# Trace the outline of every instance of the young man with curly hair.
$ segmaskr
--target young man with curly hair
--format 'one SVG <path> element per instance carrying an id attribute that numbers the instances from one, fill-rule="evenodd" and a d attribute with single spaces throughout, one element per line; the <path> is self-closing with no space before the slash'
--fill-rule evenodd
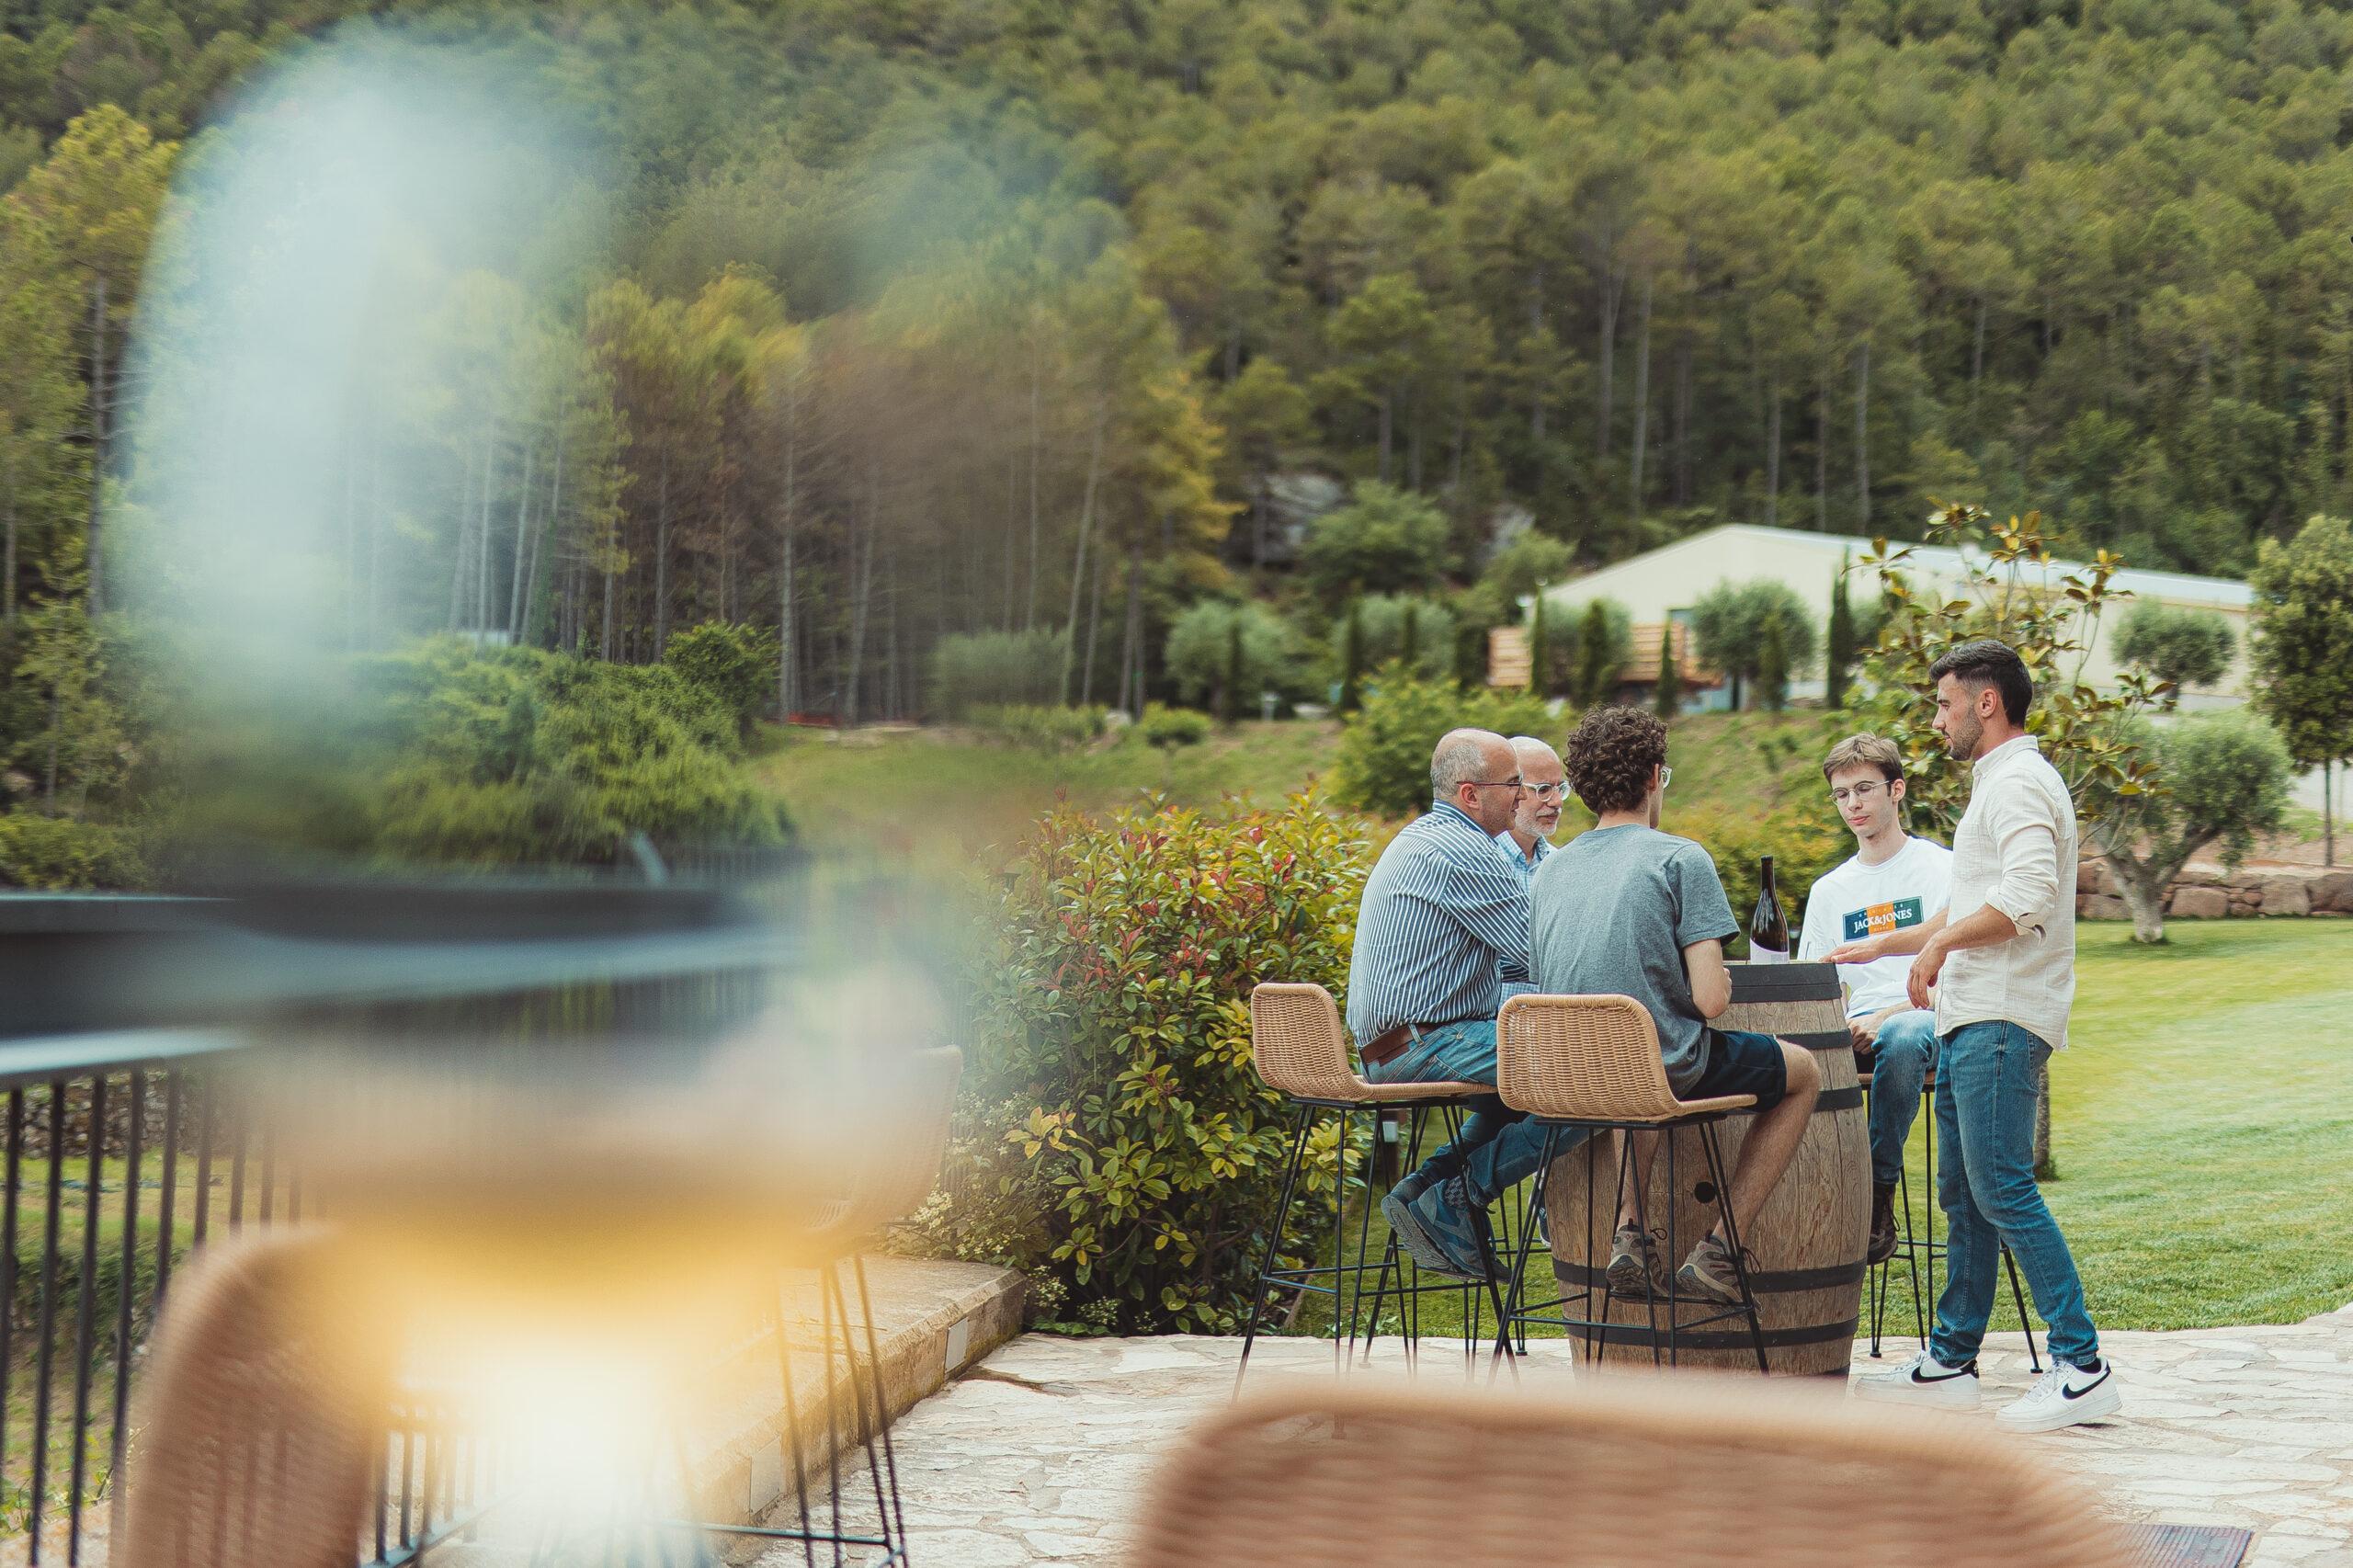
<path id="1" fill-rule="evenodd" d="M 1599 822 L 1551 856 L 1539 869 L 1531 888 L 1531 971 L 1536 989 L 1546 994 L 1618 994 L 1643 1002 L 1655 1020 L 1666 1077 L 1682 1098 L 1753 1094 L 1758 1108 L 1729 1179 L 1735 1223 L 1747 1229 L 1783 1175 L 1807 1127 L 1820 1086 L 1820 1071 L 1809 1051 L 1768 1035 L 1712 1028 L 1732 1000 L 1722 945 L 1740 930 L 1711 857 L 1699 844 L 1658 831 L 1664 794 L 1670 780 L 1665 724 L 1648 710 L 1608 706 L 1589 711 L 1568 740 L 1563 760 L 1570 784 Z M 1631 1196 L 1646 1191 L 1660 1134 L 1634 1134 L 1635 1176 L 1619 1217 L 1607 1276 L 1621 1294 L 1671 1293 L 1655 1236 L 1638 1218 Z M 1729 1303 L 1738 1300 L 1737 1270 L 1721 1223 L 1698 1244 L 1674 1278 L 1682 1291 Z"/>

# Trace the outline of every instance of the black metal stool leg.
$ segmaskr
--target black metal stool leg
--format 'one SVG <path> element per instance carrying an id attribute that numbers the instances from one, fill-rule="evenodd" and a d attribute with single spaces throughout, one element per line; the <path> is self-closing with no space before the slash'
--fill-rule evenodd
<path id="1" fill-rule="evenodd" d="M 1663 1131 L 1667 1173 L 1667 1238 L 1665 1264 L 1669 1270 L 1677 1270 L 1679 1251 L 1676 1233 L 1676 1211 L 1678 1207 L 1679 1190 L 1677 1169 L 1675 1130 L 1670 1127 Z M 1676 1273 L 1669 1272 L 1669 1299 L 1667 1304 L 1667 1366 L 1679 1366 L 1679 1332 L 1680 1313 Z M 1655 1333 L 1654 1338 L 1654 1357 L 1656 1361 Z"/>
<path id="2" fill-rule="evenodd" d="M 2037 1348 L 2014 1256 L 2006 1243 L 2003 1247 L 2003 1259 L 2029 1351 L 2032 1371 L 2040 1375 L 2043 1369 Z"/>
<path id="3" fill-rule="evenodd" d="M 1769 1375 L 1769 1367 L 1761 1325 L 1761 1321 L 1733 1204 L 1731 1187 L 1724 1172 L 1713 1122 L 1704 1122 L 1699 1130 L 1711 1173 L 1718 1191 L 1719 1206 L 1740 1290 L 1740 1304 L 1747 1322 L 1760 1374 Z"/>
<path id="4" fill-rule="evenodd" d="M 881 1386 L 878 1339 L 874 1325 L 870 1294 L 863 1265 L 862 1254 L 852 1254 L 852 1264 L 869 1342 L 870 1363 L 875 1380 L 876 1416 L 880 1425 L 884 1463 L 887 1471 L 892 1518 L 898 1548 L 904 1552 L 906 1538 L 903 1502 L 890 1431 L 891 1418 Z"/>
<path id="5" fill-rule="evenodd" d="M 1418 1278 L 1414 1291 L 1409 1292 L 1404 1284 L 1400 1244 L 1393 1232 L 1388 1234 L 1377 1282 L 1364 1354 L 1365 1362 L 1370 1364 L 1373 1338 L 1377 1337 L 1392 1270 L 1397 1272 L 1399 1283 L 1400 1338 L 1409 1376 L 1417 1369 L 1418 1331 Z M 1401 1170 L 1407 1175 L 1416 1168 L 1427 1108 L 1415 1107 L 1406 1109 L 1409 1130 Z M 1371 1205 L 1368 1191 L 1368 1223 Z"/>
<path id="6" fill-rule="evenodd" d="M 1287 1221 L 1304 1153 L 1313 1108 L 1303 1104 L 1299 1106 L 1290 1154 L 1278 1211 L 1253 1278 L 1245 1322 L 1245 1340 L 1233 1392 L 1238 1397 L 1255 1340 L 1271 1269 Z"/>
<path id="7" fill-rule="evenodd" d="M 1538 1163 L 1537 1189 L 1529 1199 L 1514 1254 L 1514 1261 L 1503 1306 L 1503 1332 L 1499 1339 L 1498 1358 L 1515 1352 L 1510 1333 L 1516 1323 L 1522 1327 L 1522 1335 L 1515 1354 L 1525 1354 L 1526 1343 L 1522 1319 L 1525 1275 L 1537 1231 L 1535 1217 L 1542 1212 L 1545 1200 L 1545 1180 L 1556 1150 L 1560 1129 L 1548 1127 Z M 1491 1362 L 1490 1379 L 1492 1382 L 1495 1368 Z"/>

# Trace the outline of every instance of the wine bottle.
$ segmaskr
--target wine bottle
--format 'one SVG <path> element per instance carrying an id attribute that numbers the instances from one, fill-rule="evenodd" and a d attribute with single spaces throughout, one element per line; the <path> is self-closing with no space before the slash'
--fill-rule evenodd
<path id="1" fill-rule="evenodd" d="M 1773 858 L 1768 855 L 1761 859 L 1759 897 L 1749 926 L 1750 950 L 1749 961 L 1756 963 L 1789 962 L 1790 953 L 1789 929 L 1777 890 Z"/>

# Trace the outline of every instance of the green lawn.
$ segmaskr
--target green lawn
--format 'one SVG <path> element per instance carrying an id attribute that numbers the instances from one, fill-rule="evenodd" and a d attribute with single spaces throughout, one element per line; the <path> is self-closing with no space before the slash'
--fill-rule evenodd
<path id="1" fill-rule="evenodd" d="M 2299 920 L 2173 923 L 2165 947 L 2136 948 L 2124 923 L 2080 925 L 2080 984 L 2070 1050 L 2053 1062 L 2053 1144 L 2058 1175 L 2043 1190 L 2075 1252 L 2096 1322 L 2106 1328 L 2158 1329 L 2293 1322 L 2353 1302 L 2353 1208 L 2346 1185 L 2353 1165 L 2353 1102 L 2348 1102 L 2347 1021 L 2353 1018 L 2353 921 Z M 1423 1305 L 1424 1333 L 1460 1333 L 1460 1306 L 1453 1298 L 1432 1298 Z M 1900 1269 L 1893 1274 L 1889 1333 L 1913 1333 L 1911 1300 Z M 1912 1143 L 1914 1202 L 1920 1203 L 1920 1128 Z M 1992 1326 L 2016 1327 L 2006 1288 Z M 1311 1310 L 1301 1326 L 1328 1325 L 1328 1316 Z"/>

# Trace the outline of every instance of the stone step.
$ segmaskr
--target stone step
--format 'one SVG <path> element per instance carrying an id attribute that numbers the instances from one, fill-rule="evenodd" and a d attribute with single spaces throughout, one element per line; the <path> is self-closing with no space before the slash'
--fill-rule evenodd
<path id="1" fill-rule="evenodd" d="M 992 1266 L 870 1256 L 865 1262 L 883 1409 L 892 1421 L 1021 1331 L 1026 1285 L 1018 1275 Z M 731 1347 L 711 1372 L 708 1396 L 696 1403 L 710 1415 L 687 1433 L 688 1463 L 699 1519 L 740 1525 L 759 1520 L 791 1497 L 784 1376 L 772 1332 L 762 1332 Z M 833 1318 L 832 1356 L 817 1349 L 824 1320 L 817 1280 L 805 1274 L 790 1280 L 784 1292 L 794 1406 L 801 1437 L 801 1458 L 814 1492 L 826 1488 L 827 1462 L 838 1444 L 846 1473 L 872 1425 L 873 1379 L 865 1375 L 870 1344 L 855 1277 L 845 1268 L 842 1282 L 866 1408 L 851 1396 L 851 1361 L 840 1353 L 844 1320 Z"/>

